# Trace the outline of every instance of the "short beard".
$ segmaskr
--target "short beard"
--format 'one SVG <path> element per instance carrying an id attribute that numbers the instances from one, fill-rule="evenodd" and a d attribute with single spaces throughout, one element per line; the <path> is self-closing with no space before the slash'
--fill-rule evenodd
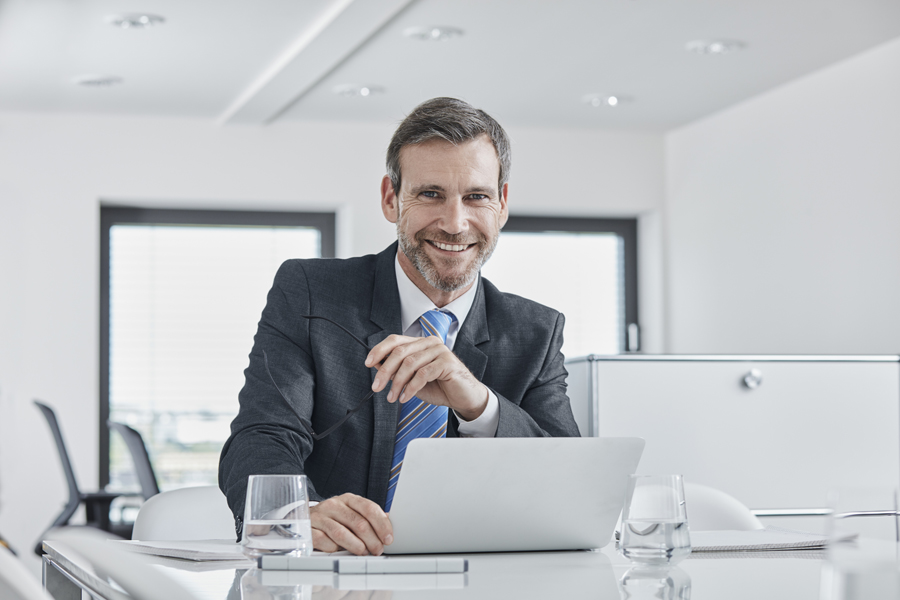
<path id="1" fill-rule="evenodd" d="M 399 248 L 406 256 L 414 267 L 422 276 L 431 287 L 444 292 L 452 292 L 465 288 L 474 281 L 483 265 L 487 262 L 496 247 L 499 236 L 495 236 L 490 240 L 478 233 L 477 248 L 477 254 L 474 261 L 464 272 L 457 275 L 442 276 L 425 250 L 424 245 L 427 244 L 425 231 L 419 231 L 415 236 L 415 242 L 402 230 L 398 219 L 397 230 Z M 436 237 L 435 241 L 451 244 L 465 244 L 470 236 L 463 234 L 452 235 L 443 234 Z M 448 259 L 452 266 L 456 266 L 462 263 L 462 259 Z"/>

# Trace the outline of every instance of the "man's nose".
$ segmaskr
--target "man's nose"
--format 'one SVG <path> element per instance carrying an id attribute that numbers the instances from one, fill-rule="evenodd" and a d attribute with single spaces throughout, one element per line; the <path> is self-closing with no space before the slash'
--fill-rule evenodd
<path id="1" fill-rule="evenodd" d="M 450 234 L 458 234 L 466 232 L 468 228 L 468 216 L 465 204 L 461 198 L 453 198 L 444 203 L 440 226 L 446 232 Z"/>

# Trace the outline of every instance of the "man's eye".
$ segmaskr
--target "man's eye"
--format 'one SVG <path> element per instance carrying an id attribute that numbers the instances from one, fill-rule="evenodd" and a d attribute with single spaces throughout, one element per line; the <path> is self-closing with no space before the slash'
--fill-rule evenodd
<path id="1" fill-rule="evenodd" d="M 437 198 L 438 196 L 438 192 L 434 191 L 425 191 L 420 194 L 428 198 Z"/>
<path id="2" fill-rule="evenodd" d="M 470 194 L 469 198 L 476 201 L 480 201 L 489 200 L 490 198 L 488 195 L 484 194 Z"/>

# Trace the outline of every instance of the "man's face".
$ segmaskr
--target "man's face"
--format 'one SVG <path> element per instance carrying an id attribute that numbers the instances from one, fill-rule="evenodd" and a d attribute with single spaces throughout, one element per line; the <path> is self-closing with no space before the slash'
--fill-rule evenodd
<path id="1" fill-rule="evenodd" d="M 402 148 L 400 153 L 401 189 L 397 199 L 387 177 L 382 184 L 382 207 L 386 218 L 397 225 L 401 266 L 421 288 L 420 278 L 431 287 L 442 292 L 465 291 L 475 279 L 481 267 L 494 250 L 501 228 L 507 220 L 507 185 L 498 191 L 499 163 L 495 149 L 486 135 L 459 145 L 454 145 L 441 139 Z"/>

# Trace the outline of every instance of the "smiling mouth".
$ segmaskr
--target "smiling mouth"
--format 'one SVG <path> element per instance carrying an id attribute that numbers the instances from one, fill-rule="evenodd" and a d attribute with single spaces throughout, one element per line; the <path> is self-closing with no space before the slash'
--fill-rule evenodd
<path id="1" fill-rule="evenodd" d="M 437 248 L 445 251 L 456 252 L 461 252 L 476 244 L 449 244 L 441 242 L 429 240 L 426 240 L 428 243 Z"/>

